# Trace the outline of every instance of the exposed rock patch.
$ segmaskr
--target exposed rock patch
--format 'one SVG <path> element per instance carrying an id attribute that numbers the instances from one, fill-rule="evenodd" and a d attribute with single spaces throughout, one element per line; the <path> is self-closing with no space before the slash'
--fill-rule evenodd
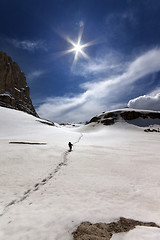
<path id="1" fill-rule="evenodd" d="M 36 145 L 46 145 L 48 143 L 41 143 L 37 142 L 39 143 L 35 142 L 22 142 L 12 141 L 14 142 L 9 142 L 9 144 L 23 144 Z"/>
<path id="2" fill-rule="evenodd" d="M 89 122 L 90 123 L 94 122 L 98 123 L 102 123 L 104 125 L 109 125 L 114 124 L 117 119 L 117 114 L 110 112 L 106 113 L 104 113 L 101 115 L 93 117 Z"/>
<path id="3" fill-rule="evenodd" d="M 26 78 L 24 74 L 20 69 L 20 68 L 16 63 L 12 61 L 11 57 L 8 56 L 4 53 L 0 51 L 0 106 L 3 106 L 12 108 L 26 112 L 35 116 L 38 117 L 38 115 L 35 110 L 33 106 L 32 102 L 30 98 L 30 90 L 26 82 Z"/>
<path id="4" fill-rule="evenodd" d="M 158 225 L 152 222 L 143 222 L 130 219 L 122 218 L 120 218 L 120 220 L 116 222 L 108 223 L 99 223 L 93 224 L 89 222 L 82 222 L 78 227 L 76 231 L 72 233 L 73 235 L 73 239 L 76 240 L 109 240 L 113 237 L 111 236 L 116 233 L 127 232 L 133 229 L 137 226 L 154 227 L 160 228 Z"/>
<path id="5" fill-rule="evenodd" d="M 160 132 L 159 128 L 158 130 L 156 129 L 152 129 L 148 128 L 150 129 L 145 129 L 144 132 Z"/>
<path id="6" fill-rule="evenodd" d="M 104 112 L 101 114 L 92 118 L 88 123 L 88 124 L 92 123 L 99 124 L 107 125 L 111 125 L 119 121 L 125 121 L 136 125 L 136 121 L 133 120 L 136 120 L 141 119 L 141 122 L 144 122 L 144 125 L 149 126 L 152 121 L 154 125 L 155 124 L 160 124 L 160 112 L 148 111 L 139 110 L 125 109 L 121 109 L 123 110 L 119 110 L 108 112 Z M 137 124 L 138 126 L 138 123 Z"/>
<path id="7" fill-rule="evenodd" d="M 144 119 L 149 118 L 156 119 L 160 119 L 160 113 L 156 112 L 146 112 L 142 113 L 144 112 L 132 111 L 127 111 L 123 112 L 119 115 L 125 120 L 133 120 L 137 118 L 141 118 L 140 117 Z"/>
<path id="8" fill-rule="evenodd" d="M 50 126 L 54 126 L 56 125 L 52 122 L 48 121 L 36 120 L 37 121 L 43 124 L 45 124 Z"/>

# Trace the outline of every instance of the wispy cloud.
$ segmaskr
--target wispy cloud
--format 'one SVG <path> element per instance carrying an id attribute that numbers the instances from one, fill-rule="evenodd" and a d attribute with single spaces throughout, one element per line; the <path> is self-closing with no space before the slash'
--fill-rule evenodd
<path id="1" fill-rule="evenodd" d="M 7 41 L 11 44 L 17 48 L 23 49 L 28 51 L 32 51 L 38 49 L 42 49 L 46 51 L 47 50 L 46 46 L 44 42 L 40 40 L 36 41 L 24 40 L 23 41 L 16 39 L 11 39 L 7 38 Z"/>
<path id="2" fill-rule="evenodd" d="M 120 101 L 120 96 L 127 93 L 131 85 L 137 83 L 139 79 L 148 75 L 149 74 L 160 71 L 160 50 L 158 47 L 157 49 L 153 49 L 136 58 L 136 59 L 129 64 L 123 64 L 127 67 L 120 73 L 111 75 L 111 77 L 101 77 L 84 83 L 79 86 L 84 90 L 82 94 L 75 95 L 74 97 L 68 97 L 70 96 L 47 98 L 45 101 L 37 110 L 40 116 L 46 118 L 59 122 L 76 121 L 76 122 L 88 120 L 89 119 L 96 114 L 109 109 L 113 109 L 117 105 L 123 107 L 125 103 Z M 86 65 L 83 70 L 86 71 L 87 67 Z"/>
<path id="3" fill-rule="evenodd" d="M 30 81 L 34 81 L 32 80 L 36 79 L 45 73 L 44 71 L 40 70 L 37 70 L 33 71 L 28 74 L 27 75 L 27 79 Z"/>
<path id="4" fill-rule="evenodd" d="M 106 28 L 108 33 L 108 37 L 114 41 L 118 39 L 125 39 L 127 33 L 126 29 L 126 25 L 133 27 L 137 25 L 137 23 L 136 10 L 132 8 L 132 10 L 125 11 L 120 13 L 112 13 L 107 15 L 105 21 Z"/>
<path id="5" fill-rule="evenodd" d="M 121 54 L 119 52 L 107 49 L 101 56 L 97 57 L 86 62 L 79 62 L 79 64 L 72 69 L 72 74 L 82 76 L 88 81 L 83 84 L 79 86 L 82 88 L 86 88 L 84 87 L 90 83 L 92 84 L 107 81 L 110 79 L 114 79 L 116 77 L 114 76 L 119 76 L 123 73 L 124 73 L 127 68 L 129 64 L 126 57 L 124 63 L 124 56 Z"/>
<path id="6" fill-rule="evenodd" d="M 94 77 L 99 76 L 97 77 L 103 76 L 107 74 L 116 74 L 123 71 L 125 67 L 125 65 L 120 63 L 121 62 L 120 57 L 120 55 L 118 58 L 118 53 L 113 54 L 114 53 L 109 53 L 106 55 L 102 57 L 104 58 L 95 58 L 94 60 L 90 60 L 86 63 L 87 62 L 82 62 L 76 67 L 72 69 L 73 74 L 78 75 L 84 76 L 86 78 L 90 77 Z M 117 56 L 115 55 L 117 54 Z"/>

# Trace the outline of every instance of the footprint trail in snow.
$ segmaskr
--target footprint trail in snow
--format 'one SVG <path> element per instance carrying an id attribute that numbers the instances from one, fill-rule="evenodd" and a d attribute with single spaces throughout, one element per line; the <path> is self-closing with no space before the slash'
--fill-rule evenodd
<path id="1" fill-rule="evenodd" d="M 34 187 L 30 188 L 31 189 L 26 190 L 22 196 L 18 198 L 13 200 L 5 206 L 2 212 L 1 214 L 0 212 L 0 216 L 3 216 L 9 209 L 9 208 L 14 206 L 14 205 L 19 203 L 23 201 L 27 198 L 34 192 L 40 189 L 40 187 L 48 183 L 50 179 L 51 179 L 60 171 L 62 167 L 67 165 L 68 157 L 69 153 L 71 153 L 71 151 L 67 150 L 63 153 L 63 158 L 62 162 L 60 162 L 54 170 L 53 172 L 49 173 L 49 175 L 47 177 L 43 178 L 43 180 L 35 184 Z M 77 141 L 73 143 L 74 145 L 80 142 L 80 141 L 83 136 L 83 134 L 81 134 Z"/>

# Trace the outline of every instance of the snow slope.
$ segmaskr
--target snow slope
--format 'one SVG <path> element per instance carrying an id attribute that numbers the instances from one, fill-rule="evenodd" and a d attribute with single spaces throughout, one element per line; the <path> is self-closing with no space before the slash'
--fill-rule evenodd
<path id="1" fill-rule="evenodd" d="M 92 125 L 77 128 L 55 127 L 45 125 L 37 121 L 38 119 L 25 113 L 9 109 L 0 108 L 0 145 L 1 149 L 0 168 L 0 204 L 1 208 L 0 225 L 0 239 L 23 240 L 31 239 L 32 240 L 72 240 L 72 233 L 82 221 L 101 222 L 112 222 L 120 217 L 124 217 L 142 221 L 152 221 L 160 225 L 160 220 L 159 216 L 160 210 L 160 177 L 159 172 L 160 164 L 159 157 L 160 151 L 159 147 L 160 133 L 145 133 L 142 128 L 130 125 L 126 123 L 117 123 L 111 126 L 101 126 L 95 127 Z M 128 233 L 114 235 L 112 239 L 130 240 L 133 239 L 139 240 L 146 239 L 154 240 L 160 239 L 160 229 L 142 227 L 138 227 Z M 9 144 L 9 141 L 47 142 L 47 145 L 27 145 Z M 70 141 L 74 143 L 74 148 L 72 152 L 67 152 L 67 143 Z M 143 238 L 147 235 L 150 238 Z"/>
<path id="2" fill-rule="evenodd" d="M 4 207 L 24 192 L 28 190 L 35 184 L 41 180 L 43 180 L 43 177 L 47 177 L 53 170 L 63 159 L 63 154 L 66 149 L 68 141 L 70 140 L 74 142 L 81 135 L 77 133 L 71 134 L 67 131 L 59 129 L 59 128 L 46 125 L 39 122 L 40 119 L 28 114 L 21 111 L 14 110 L 6 108 L 0 107 L 0 150 L 1 154 L 0 163 L 0 187 L 0 197 L 0 213 L 2 212 Z M 37 145 L 9 144 L 10 141 L 17 141 L 39 143 L 47 143 L 47 145 Z"/>

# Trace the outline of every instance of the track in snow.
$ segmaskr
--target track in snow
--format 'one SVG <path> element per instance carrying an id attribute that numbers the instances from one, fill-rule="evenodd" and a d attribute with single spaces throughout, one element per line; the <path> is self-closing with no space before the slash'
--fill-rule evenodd
<path id="1" fill-rule="evenodd" d="M 73 143 L 73 145 L 79 143 L 81 139 L 83 136 L 82 132 L 81 135 L 75 143 Z"/>
<path id="2" fill-rule="evenodd" d="M 29 189 L 24 192 L 23 196 L 22 196 L 18 198 L 13 200 L 5 206 L 0 216 L 2 216 L 7 212 L 9 208 L 23 201 L 27 198 L 34 192 L 40 189 L 40 187 L 48 183 L 50 179 L 51 179 L 60 171 L 62 167 L 67 165 L 68 157 L 68 156 L 71 152 L 70 150 L 66 150 L 63 154 L 63 158 L 62 162 L 60 162 L 54 170 L 53 172 L 49 173 L 49 175 L 47 177 L 43 178 L 43 180 L 35 184 L 34 187 L 33 187 Z M 73 145 L 74 145 L 80 142 L 80 141 L 83 136 L 83 134 L 81 134 L 81 135 L 76 142 L 73 143 Z"/>

